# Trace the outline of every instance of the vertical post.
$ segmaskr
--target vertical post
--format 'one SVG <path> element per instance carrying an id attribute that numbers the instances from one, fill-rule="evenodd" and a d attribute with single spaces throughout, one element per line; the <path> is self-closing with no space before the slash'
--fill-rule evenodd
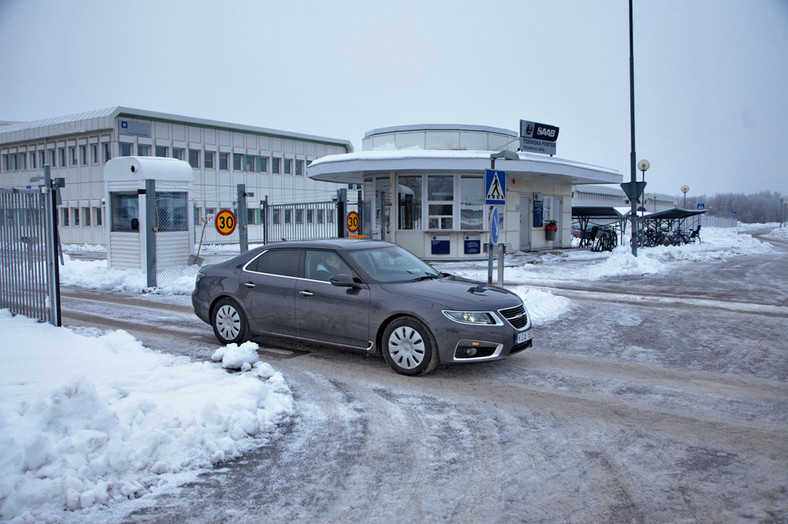
<path id="1" fill-rule="evenodd" d="M 59 267 L 58 262 L 59 248 L 58 225 L 57 192 L 58 188 L 51 179 L 51 166 L 47 163 L 44 167 L 44 186 L 49 193 L 47 196 L 49 200 L 46 204 L 47 232 L 47 244 L 50 250 L 46 257 L 47 263 L 47 290 L 49 297 L 49 311 L 50 323 L 58 327 L 62 326 L 61 315 L 61 304 L 59 282 Z"/>
<path id="2" fill-rule="evenodd" d="M 269 225 L 268 224 L 268 196 L 267 194 L 261 202 L 261 211 L 262 215 L 261 219 L 263 223 L 263 244 L 266 245 L 268 244 Z"/>
<path id="3" fill-rule="evenodd" d="M 347 205 L 347 188 L 342 188 L 337 191 L 337 238 L 345 238 L 346 234 L 345 233 Z"/>
<path id="4" fill-rule="evenodd" d="M 629 61 L 630 67 L 630 108 L 631 130 L 631 159 L 630 157 L 631 173 L 630 182 L 633 189 L 630 196 L 631 210 L 630 216 L 632 233 L 631 231 L 632 244 L 631 248 L 633 256 L 637 256 L 637 240 L 636 235 L 638 235 L 637 200 L 638 196 L 634 190 L 637 186 L 636 182 L 636 161 L 635 120 L 634 69 L 633 21 L 633 1 L 629 0 L 629 39 L 630 57 Z"/>
<path id="5" fill-rule="evenodd" d="M 242 254 L 248 251 L 248 217 L 246 197 L 245 184 L 237 184 L 237 200 L 238 204 L 237 209 L 237 217 L 236 217 L 239 236 L 240 253 Z"/>
<path id="6" fill-rule="evenodd" d="M 145 179 L 145 222 L 146 226 L 144 231 L 146 247 L 146 259 L 147 287 L 152 288 L 157 287 L 157 277 L 156 234 L 158 230 L 157 223 L 156 192 L 154 179 Z"/>
<path id="7" fill-rule="evenodd" d="M 498 286 L 503 287 L 504 281 L 504 268 L 505 248 L 504 244 L 500 243 L 502 244 L 498 244 L 498 277 L 497 282 Z"/>

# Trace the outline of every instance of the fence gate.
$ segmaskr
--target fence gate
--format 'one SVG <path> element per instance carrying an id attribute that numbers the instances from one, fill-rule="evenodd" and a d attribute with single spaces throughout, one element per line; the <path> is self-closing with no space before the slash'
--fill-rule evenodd
<path id="1" fill-rule="evenodd" d="M 58 248 L 56 218 L 56 186 L 53 192 L 49 176 L 49 166 L 45 166 L 45 185 L 35 189 L 0 189 L 0 309 L 8 309 L 13 313 L 49 322 L 57 326 L 61 326 L 60 309 L 59 270 L 57 256 Z"/>

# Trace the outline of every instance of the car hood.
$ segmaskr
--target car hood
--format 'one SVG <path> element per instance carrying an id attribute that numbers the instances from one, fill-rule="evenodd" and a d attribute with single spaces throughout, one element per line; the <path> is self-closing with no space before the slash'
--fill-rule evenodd
<path id="1" fill-rule="evenodd" d="M 520 305 L 522 301 L 518 296 L 504 289 L 466 280 L 448 277 L 437 279 L 432 279 L 415 282 L 381 284 L 382 288 L 391 293 L 427 301 L 445 308 L 459 310 L 496 310 Z"/>

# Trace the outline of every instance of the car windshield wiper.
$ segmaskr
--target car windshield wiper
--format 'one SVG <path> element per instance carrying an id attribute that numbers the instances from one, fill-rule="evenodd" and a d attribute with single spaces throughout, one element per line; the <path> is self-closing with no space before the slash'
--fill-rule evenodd
<path id="1" fill-rule="evenodd" d="M 427 274 L 429 275 L 424 275 L 411 280 L 408 282 L 417 282 L 425 280 L 434 279 L 440 278 L 440 275 L 432 274 Z"/>

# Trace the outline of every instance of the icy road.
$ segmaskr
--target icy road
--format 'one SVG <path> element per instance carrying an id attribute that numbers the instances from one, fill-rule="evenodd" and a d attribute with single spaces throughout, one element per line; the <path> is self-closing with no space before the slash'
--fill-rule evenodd
<path id="1" fill-rule="evenodd" d="M 213 469 L 171 494 L 155 495 L 70 516 L 75 520 L 146 522 L 724 522 L 736 521 L 785 522 L 788 518 L 788 282 L 788 246 L 783 239 L 761 239 L 774 245 L 774 251 L 758 255 L 709 257 L 701 262 L 677 264 L 671 271 L 588 280 L 570 278 L 587 266 L 576 259 L 565 261 L 565 279 L 540 279 L 518 273 L 515 266 L 540 263 L 539 257 L 511 257 L 513 285 L 529 285 L 565 299 L 568 309 L 556 320 L 536 326 L 535 348 L 499 363 L 441 368 L 426 377 L 410 378 L 392 373 L 382 359 L 315 348 L 300 351 L 261 347 L 260 357 L 282 372 L 294 395 L 296 413 L 265 446 Z M 65 324 L 128 330 L 150 348 L 207 360 L 217 346 L 209 327 L 196 319 L 184 303 L 161 304 L 125 294 L 70 289 L 63 300 Z M 464 266 L 462 272 L 485 275 L 482 269 Z"/>

